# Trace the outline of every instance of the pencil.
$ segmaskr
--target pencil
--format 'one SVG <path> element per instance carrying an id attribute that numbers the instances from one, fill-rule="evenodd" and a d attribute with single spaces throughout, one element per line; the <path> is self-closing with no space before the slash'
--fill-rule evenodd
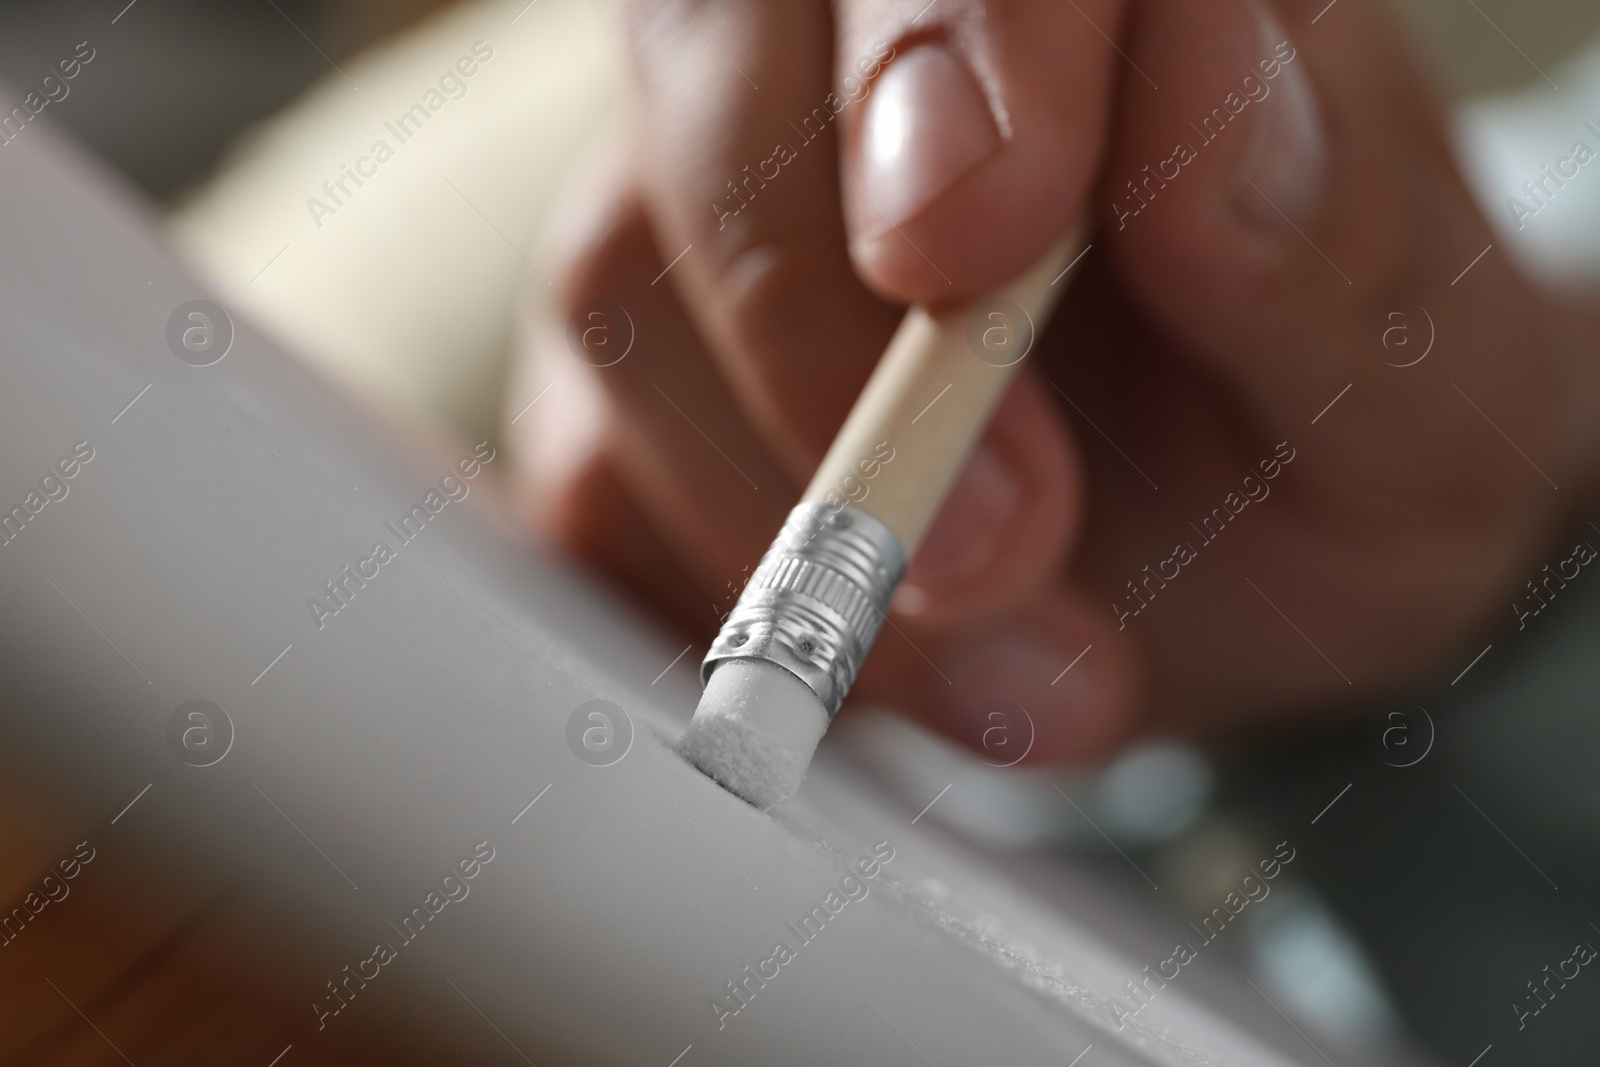
<path id="1" fill-rule="evenodd" d="M 791 797 L 805 776 L 818 743 L 844 700 L 882 624 L 899 581 L 959 473 L 1064 290 L 1063 276 L 1086 248 L 1080 228 L 1056 243 L 1036 265 L 986 298 L 940 307 L 913 306 L 907 313 L 800 500 L 749 580 L 701 666 L 705 689 L 679 750 L 703 772 L 755 806 L 769 808 Z"/>

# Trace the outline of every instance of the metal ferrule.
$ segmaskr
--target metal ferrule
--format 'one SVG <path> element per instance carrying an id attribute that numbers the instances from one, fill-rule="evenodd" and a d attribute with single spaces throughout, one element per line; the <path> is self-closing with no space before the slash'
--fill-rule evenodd
<path id="1" fill-rule="evenodd" d="M 786 669 L 806 683 L 822 702 L 830 718 L 837 712 L 875 638 L 908 561 L 896 537 L 881 521 L 851 506 L 837 508 L 825 503 L 802 503 L 795 508 L 747 584 L 703 662 L 700 673 L 704 684 L 721 663 L 735 659 L 763 659 Z"/>

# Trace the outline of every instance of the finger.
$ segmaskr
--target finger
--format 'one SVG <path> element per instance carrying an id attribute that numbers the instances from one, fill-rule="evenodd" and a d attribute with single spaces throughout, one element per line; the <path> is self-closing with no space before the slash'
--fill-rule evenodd
<path id="1" fill-rule="evenodd" d="M 670 273 L 727 376 L 733 396 L 797 482 L 808 474 L 875 362 L 899 312 L 871 298 L 849 270 L 840 219 L 833 114 L 849 115 L 892 47 L 887 39 L 866 40 L 842 77 L 830 82 L 828 72 L 834 52 L 831 22 L 814 4 L 700 6 L 687 15 L 642 3 L 633 5 L 634 48 L 644 87 L 645 191 L 664 259 L 682 242 L 694 248 Z M 930 625 L 960 617 L 985 618 L 1011 612 L 1044 581 L 1063 554 L 1078 513 L 1071 458 L 1060 417 L 1027 385 L 957 486 L 916 567 L 903 606 Z M 775 136 L 795 153 L 778 152 L 782 167 L 756 166 L 727 191 L 727 175 L 771 154 Z M 746 56 L 761 68 L 759 93 L 743 82 Z M 709 188 L 722 198 L 715 213 L 687 190 Z M 725 54 L 708 66 L 703 30 Z M 701 58 L 691 78 L 681 71 L 685 52 Z M 904 26 L 884 30 L 898 38 Z"/>
<path id="2" fill-rule="evenodd" d="M 829 4 L 815 0 L 768 4 L 713 0 L 689 6 L 663 0 L 634 0 L 623 7 L 639 88 L 639 122 L 645 190 L 666 260 L 682 255 L 663 283 L 678 287 L 738 398 L 798 483 L 816 466 L 897 322 L 899 311 L 872 296 L 849 269 L 839 202 L 835 113 L 831 110 L 833 30 Z"/>
<path id="3" fill-rule="evenodd" d="M 513 463 L 512 504 L 521 518 L 598 572 L 610 575 L 671 619 L 698 621 L 703 630 L 713 623 L 701 587 L 663 539 L 650 516 L 639 507 L 622 475 L 614 451 L 616 411 L 585 366 L 561 350 L 566 330 L 548 328 L 554 316 L 546 313 L 528 324 L 520 357 L 514 361 L 508 383 L 506 437 Z"/>
<path id="4" fill-rule="evenodd" d="M 616 477 L 702 590 L 718 589 L 752 568 L 799 492 L 741 410 L 670 288 L 651 283 L 664 268 L 634 184 L 624 171 L 592 172 L 585 192 L 572 203 L 565 227 L 553 238 L 561 284 L 554 303 L 533 326 L 533 343 L 548 382 L 552 407 L 538 431 L 545 484 L 563 486 L 585 467 L 585 453 L 602 445 Z"/>
<path id="5" fill-rule="evenodd" d="M 1351 503 L 1350 460 L 1373 473 L 1356 495 L 1421 512 L 1450 514 L 1483 499 L 1484 480 L 1549 488 L 1461 396 L 1490 401 L 1503 428 L 1531 456 L 1558 454 L 1576 419 L 1571 400 L 1554 394 L 1560 375 L 1535 356 L 1505 375 L 1504 353 L 1539 351 L 1527 339 L 1544 335 L 1539 302 L 1496 250 L 1481 215 L 1456 172 L 1437 107 L 1383 19 L 1365 0 L 1343 4 L 1314 26 L 1301 8 L 1277 18 L 1240 0 L 1199 9 L 1180 0 L 1151 0 L 1141 6 L 1129 48 L 1135 61 L 1161 79 L 1160 96 L 1129 93 L 1108 170 L 1107 245 L 1136 304 L 1207 367 L 1223 374 L 1254 416 L 1263 437 L 1304 436 L 1317 413 L 1347 384 L 1354 388 L 1346 409 L 1365 415 L 1326 419 L 1315 432 L 1339 452 L 1343 487 L 1327 486 L 1330 511 Z M 1421 336 L 1434 330 L 1451 355 L 1397 371 L 1380 346 L 1385 327 L 1400 321 Z M 1384 461 L 1399 450 L 1448 474 L 1418 494 L 1410 470 Z"/>
<path id="6" fill-rule="evenodd" d="M 863 699 L 899 709 L 988 758 L 998 755 L 991 729 L 1000 723 L 1006 731 L 1008 759 L 1026 749 L 1028 765 L 1082 762 L 1106 755 L 1134 733 L 1142 722 L 1137 650 L 1126 632 L 1119 632 L 1100 606 L 1100 598 L 1054 589 L 1035 598 L 1035 602 L 999 623 L 955 633 L 929 633 L 913 624 L 884 628 L 854 692 Z"/>
<path id="7" fill-rule="evenodd" d="M 914 558 L 894 603 L 899 615 L 926 629 L 965 630 L 1014 613 L 1037 598 L 1040 589 L 1055 581 L 1079 528 L 1083 503 L 1082 473 L 1076 447 L 1038 376 L 1024 373 L 1004 398 Z"/>
<path id="8" fill-rule="evenodd" d="M 561 415 L 539 420 L 539 430 L 514 428 L 510 438 L 519 473 L 514 483 L 514 503 L 524 519 L 596 572 L 609 576 L 667 620 L 692 627 L 700 637 L 714 630 L 718 611 L 711 596 L 662 537 L 652 517 L 637 502 L 607 441 L 614 413 L 602 401 L 577 418 Z M 547 448 L 533 439 L 546 433 L 561 439 L 562 447 Z M 571 393 L 564 389 L 561 398 L 571 401 Z"/>
<path id="9" fill-rule="evenodd" d="M 858 108 L 845 110 L 845 206 L 854 263 L 875 291 L 901 301 L 938 301 L 977 294 L 993 288 L 1029 267 L 1084 211 L 1099 165 L 1121 59 L 1114 45 L 1126 5 L 1118 0 L 1002 0 L 985 4 L 972 0 L 902 0 L 844 5 L 839 66 L 848 72 L 854 59 L 887 40 L 895 49 Z M 1153 94 L 1152 85 L 1128 88 Z"/>
<path id="10" fill-rule="evenodd" d="M 1129 30 L 1129 58 L 1163 86 L 1159 95 L 1125 92 L 1108 161 L 1101 241 L 1130 308 L 1130 357 L 1165 373 L 1145 375 L 1105 426 L 1136 455 L 1153 456 L 1164 520 L 1123 536 L 1106 587 L 1131 577 L 1151 594 L 1166 587 L 1147 566 L 1169 567 L 1199 546 L 1208 563 L 1163 593 L 1163 606 L 1137 623 L 1161 670 L 1153 685 L 1167 710 L 1218 722 L 1284 706 L 1323 707 L 1392 685 L 1448 653 L 1461 631 L 1438 620 L 1483 618 L 1553 514 L 1547 499 L 1576 465 L 1584 399 L 1563 391 L 1562 346 L 1548 343 L 1546 307 L 1491 246 L 1488 228 L 1456 173 L 1438 108 L 1375 4 L 1345 0 L 1318 21 L 1303 7 L 1145 0 Z M 1194 524 L 1277 451 L 1298 457 L 1290 477 L 1244 483 L 1280 498 L 1216 547 Z M 1419 335 L 1437 329 L 1434 354 L 1403 368 L 1381 342 L 1393 311 Z M 1136 611 L 1143 593 L 1130 583 L 1127 593 L 1108 587 L 1112 601 Z M 1241 648 L 1255 649 L 1261 664 L 1246 677 L 1236 669 Z M 1488 570 L 1488 581 L 1461 582 L 1462 572 Z M 1227 619 L 1226 627 L 1195 626 L 1195 618 Z"/>
<path id="11" fill-rule="evenodd" d="M 573 210 L 560 244 L 567 250 L 559 312 L 543 331 L 541 349 L 551 366 L 542 379 L 517 389 L 519 398 L 548 386 L 555 410 L 546 410 L 540 427 L 546 464 L 583 447 L 592 436 L 565 424 L 595 420 L 587 411 L 602 404 L 615 413 L 607 422 L 618 472 L 671 543 L 694 559 L 688 566 L 715 590 L 743 575 L 777 529 L 798 490 L 776 464 L 669 289 L 654 283 L 662 267 L 634 179 L 613 168 L 584 179 L 584 203 Z M 970 626 L 1014 612 L 1055 576 L 1078 522 L 1081 492 L 1075 451 L 1040 383 L 1026 376 L 1005 401 L 917 556 L 896 607 L 923 627 Z M 597 309 L 608 309 L 629 336 L 613 338 L 611 356 L 594 358 L 577 342 L 600 327 L 583 328 Z M 583 466 L 575 456 L 545 481 L 557 485 Z M 635 346 L 615 363 L 617 344 Z"/>

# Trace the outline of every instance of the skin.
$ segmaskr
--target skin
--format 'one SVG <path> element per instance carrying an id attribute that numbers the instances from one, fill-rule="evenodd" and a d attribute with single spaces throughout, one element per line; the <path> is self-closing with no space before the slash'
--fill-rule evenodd
<path id="1" fill-rule="evenodd" d="M 620 7 L 639 90 L 634 126 L 577 182 L 564 218 L 558 300 L 530 330 L 519 375 L 565 399 L 514 429 L 528 518 L 706 641 L 814 467 L 908 303 L 978 296 L 1030 265 L 1075 217 L 1096 223 L 1095 247 L 986 435 L 985 463 L 1003 463 L 1021 491 L 1002 508 L 990 467 L 976 462 L 959 481 L 857 686 L 858 695 L 909 710 L 965 744 L 982 743 L 985 701 L 1006 697 L 1027 708 L 1038 732 L 1031 760 L 1097 758 L 1143 731 L 1213 733 L 1269 724 L 1321 722 L 1369 698 L 1452 675 L 1508 617 L 1506 607 L 1595 503 L 1595 301 L 1538 291 L 1496 246 L 1454 285 L 1462 267 L 1495 239 L 1454 165 L 1438 102 L 1397 34 L 1371 0 L 1345 0 L 1313 26 L 1317 4 L 1171 0 L 1008 0 L 925 3 L 704 1 L 686 18 L 666 0 L 635 0 Z M 896 48 L 886 69 L 931 46 L 962 62 L 1010 127 L 1008 139 L 889 229 L 862 197 L 865 96 L 722 227 L 712 205 L 879 40 Z M 1288 73 L 1132 219 L 1112 207 L 1136 178 L 1286 39 L 1324 135 L 1287 216 L 1244 178 L 1263 175 L 1257 133 L 1287 98 Z M 626 307 L 638 338 L 627 360 L 597 369 L 572 357 L 564 321 L 599 299 Z M 1286 441 L 1295 458 L 1212 544 L 1193 529 Z M 1198 556 L 1134 618 L 1126 584 L 1173 555 L 1176 543 L 1198 545 Z M 1402 308 L 1408 329 L 1425 330 L 1419 304 L 1438 330 L 1430 357 L 1407 368 L 1377 341 Z M 1281 135 L 1265 149 L 1288 159 Z"/>
<path id="2" fill-rule="evenodd" d="M 1012 469 L 1023 490 L 998 531 L 971 521 L 995 507 L 991 467 L 970 469 L 930 539 L 946 561 L 920 559 L 857 691 L 915 712 L 965 744 L 982 745 L 985 701 L 1004 696 L 1028 708 L 1038 732 L 1030 760 L 1088 760 L 1146 730 L 1205 732 L 1323 721 L 1367 697 L 1452 676 L 1509 617 L 1506 608 L 1543 564 L 1565 559 L 1595 496 L 1595 302 L 1536 291 L 1496 247 L 1451 284 L 1493 238 L 1456 172 L 1430 90 L 1371 0 L 1342 0 L 1311 26 L 1321 3 L 1272 6 L 1315 92 L 1328 143 L 1320 189 L 1290 228 L 1273 221 L 1238 183 L 1256 110 L 1206 150 L 1122 230 L 1112 205 L 1124 181 L 1159 160 L 1265 53 L 1253 13 L 1235 0 L 992 0 L 987 5 L 941 0 L 913 25 L 925 2 L 635 0 L 620 8 L 640 89 L 635 126 L 577 181 L 565 218 L 559 302 L 529 333 L 514 398 L 551 386 L 539 416 L 513 425 L 528 517 L 706 642 L 817 461 L 907 304 L 980 294 L 1030 264 L 1070 220 L 1087 214 L 1100 228 L 1060 313 L 985 436 L 989 456 Z M 134 1061 L 268 1060 L 287 1044 L 327 1062 L 441 1063 L 483 1026 L 467 1005 L 444 999 L 420 1017 L 382 984 L 320 1033 L 309 1003 L 331 971 L 320 940 L 272 937 L 269 917 L 293 903 L 260 895 L 202 851 L 157 866 L 105 843 L 77 793 L 55 793 L 16 763 L 0 779 L 0 810 L 23 813 L 0 846 L 11 908 L 84 839 L 101 847 L 70 892 L 3 950 L 12 981 L 0 1033 L 0 1060 L 43 1064 Z M 862 104 L 853 104 L 726 228 L 707 207 L 878 40 L 895 44 L 897 61 L 935 40 L 967 64 L 1011 122 L 1011 138 L 889 234 L 859 201 Z M 1284 440 L 1297 450 L 1261 504 L 1252 503 L 1123 629 L 1112 607 L 1146 565 L 1156 566 Z M 635 350 L 610 368 L 587 367 L 568 348 L 565 320 L 598 299 L 625 306 L 637 329 Z M 1386 366 L 1372 340 L 1398 307 L 1425 307 L 1439 330 L 1435 351 L 1411 368 Z"/>

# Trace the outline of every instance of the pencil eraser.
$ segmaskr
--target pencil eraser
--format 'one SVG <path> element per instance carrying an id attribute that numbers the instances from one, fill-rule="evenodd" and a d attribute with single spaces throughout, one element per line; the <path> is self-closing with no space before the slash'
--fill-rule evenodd
<path id="1" fill-rule="evenodd" d="M 736 659 L 720 663 L 709 679 L 692 721 L 679 746 L 683 755 L 704 773 L 750 803 L 765 810 L 791 797 L 803 780 L 819 742 L 830 722 L 822 701 L 798 676 L 771 662 L 755 659 Z"/>

